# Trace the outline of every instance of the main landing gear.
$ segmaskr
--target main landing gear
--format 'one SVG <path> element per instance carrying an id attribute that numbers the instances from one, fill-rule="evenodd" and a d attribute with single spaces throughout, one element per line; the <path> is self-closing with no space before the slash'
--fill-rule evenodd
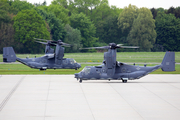
<path id="1" fill-rule="evenodd" d="M 123 83 L 127 83 L 127 80 L 122 80 Z"/>
<path id="2" fill-rule="evenodd" d="M 82 79 L 81 80 L 80 78 L 79 83 L 82 83 Z"/>

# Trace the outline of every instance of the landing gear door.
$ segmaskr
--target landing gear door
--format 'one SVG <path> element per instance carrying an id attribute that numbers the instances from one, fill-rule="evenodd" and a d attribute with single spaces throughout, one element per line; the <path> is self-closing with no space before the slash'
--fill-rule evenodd
<path id="1" fill-rule="evenodd" d="M 122 73 L 124 73 L 123 79 L 128 79 L 129 75 L 129 72 L 127 68 L 123 67 L 121 70 Z"/>

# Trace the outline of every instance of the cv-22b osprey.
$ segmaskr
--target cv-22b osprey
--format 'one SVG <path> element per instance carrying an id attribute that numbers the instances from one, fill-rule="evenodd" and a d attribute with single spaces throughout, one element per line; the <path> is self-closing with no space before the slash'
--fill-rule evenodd
<path id="1" fill-rule="evenodd" d="M 88 49 L 108 49 L 108 51 L 104 53 L 104 60 L 102 65 L 96 66 L 87 66 L 80 72 L 75 74 L 75 78 L 80 79 L 79 81 L 81 84 L 82 80 L 122 80 L 123 84 L 127 82 L 127 80 L 131 80 L 138 79 L 160 68 L 164 71 L 175 71 L 175 53 L 173 52 L 166 52 L 166 53 L 162 62 L 160 65 L 158 65 L 151 67 L 147 67 L 146 65 L 142 66 L 130 65 L 116 61 L 116 49 L 119 48 L 139 48 L 135 46 L 122 46 L 122 44 L 116 45 L 118 44 L 112 43 L 110 43 L 109 46 L 97 47 L 85 48 Z"/>
<path id="2" fill-rule="evenodd" d="M 64 47 L 61 46 L 70 46 L 70 45 L 61 41 L 62 40 L 54 41 L 48 40 L 46 44 L 46 42 L 36 41 L 36 42 L 47 45 L 46 46 L 45 51 L 45 55 L 41 57 L 29 58 L 20 58 L 16 57 L 16 55 L 12 47 L 4 47 L 3 50 L 3 62 L 15 62 L 16 60 L 21 63 L 26 65 L 32 68 L 43 70 L 50 69 L 74 69 L 76 70 L 80 68 L 82 66 L 78 63 L 76 63 L 76 61 L 72 58 L 63 58 L 64 56 Z M 56 46 L 56 49 L 54 54 L 54 49 L 53 49 L 49 46 Z M 42 40 L 44 39 L 39 39 Z"/>

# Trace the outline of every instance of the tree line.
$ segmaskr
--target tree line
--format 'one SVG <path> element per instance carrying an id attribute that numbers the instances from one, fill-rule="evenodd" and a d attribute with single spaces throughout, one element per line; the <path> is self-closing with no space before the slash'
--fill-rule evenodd
<path id="1" fill-rule="evenodd" d="M 122 8 L 118 8 L 115 6 L 109 6 L 108 0 L 74 0 L 53 0 L 48 7 L 45 2 L 41 4 L 39 3 L 32 4 L 25 1 L 15 0 L 0 0 L 0 53 L 2 53 L 3 47 L 8 46 L 13 46 L 17 53 L 44 53 L 44 46 L 35 42 L 34 38 L 38 38 L 56 41 L 60 39 L 64 42 L 68 43 L 72 45 L 71 47 L 65 49 L 65 52 L 92 52 L 96 50 L 79 50 L 79 48 L 86 47 L 91 47 L 104 46 L 112 42 L 119 44 L 138 46 L 141 47 L 138 49 L 122 49 L 118 51 L 180 51 L 180 7 L 175 8 L 171 7 L 168 9 L 159 8 L 155 9 L 156 8 L 149 9 L 144 7 L 140 8 L 136 6 L 131 4 L 126 7 Z"/>

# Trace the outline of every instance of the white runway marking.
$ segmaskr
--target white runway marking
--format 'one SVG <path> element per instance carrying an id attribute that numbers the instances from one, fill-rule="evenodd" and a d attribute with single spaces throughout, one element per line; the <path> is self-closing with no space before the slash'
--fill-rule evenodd
<path id="1" fill-rule="evenodd" d="M 121 81 L 111 80 L 113 81 L 103 80 L 94 80 L 84 81 L 80 84 L 74 77 L 74 75 L 2 75 L 0 78 L 0 120 L 65 120 L 78 120 L 82 119 L 89 120 L 103 120 L 116 119 L 118 120 L 123 119 L 152 120 L 150 119 L 167 120 L 171 119 L 174 120 L 178 120 L 180 117 L 180 75 L 148 75 L 138 80 L 130 81 L 126 83 L 122 83 Z"/>

